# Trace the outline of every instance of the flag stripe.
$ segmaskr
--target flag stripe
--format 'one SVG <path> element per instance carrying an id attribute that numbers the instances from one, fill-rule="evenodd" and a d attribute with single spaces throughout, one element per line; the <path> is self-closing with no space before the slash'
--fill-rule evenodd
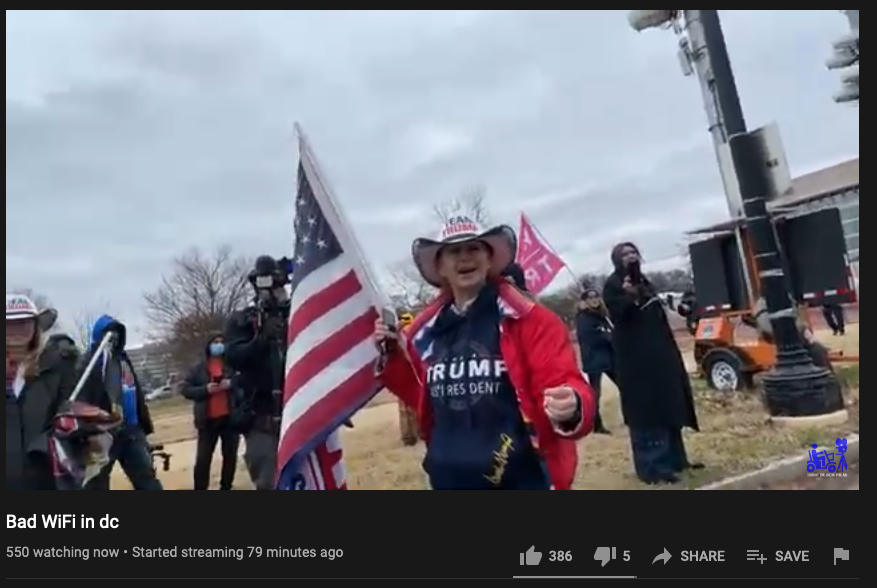
<path id="1" fill-rule="evenodd" d="M 300 405 L 295 396 L 301 392 L 308 384 L 327 370 L 336 369 L 336 363 L 342 362 L 353 344 L 363 341 L 371 342 L 371 337 L 374 330 L 374 314 L 372 310 L 367 310 L 354 321 L 349 321 L 339 330 L 333 333 L 329 337 L 315 345 L 311 346 L 298 362 L 291 366 L 286 376 L 285 389 L 285 400 Z"/>
<path id="2" fill-rule="evenodd" d="M 362 293 L 363 289 L 356 276 L 355 272 L 351 269 L 344 277 L 304 301 L 291 317 L 289 331 L 289 347 L 292 348 L 298 338 L 303 337 L 313 336 L 309 329 L 321 319 L 345 304 L 354 301 L 363 308 L 367 308 L 371 305 L 367 298 L 353 298 L 358 294 Z"/>
<path id="3" fill-rule="evenodd" d="M 322 372 L 303 386 L 299 387 L 297 393 L 287 399 L 284 408 L 283 418 L 286 425 L 282 430 L 284 435 L 290 423 L 305 413 L 325 396 L 331 393 L 366 365 L 372 367 L 372 374 L 374 380 L 374 360 L 375 354 L 374 345 L 370 339 L 353 346 L 331 366 L 326 366 Z"/>
<path id="4" fill-rule="evenodd" d="M 346 417 L 337 417 L 340 407 L 347 407 L 350 395 L 367 389 L 374 384 L 374 366 L 370 363 L 355 371 L 343 370 L 346 379 L 333 387 L 331 392 L 320 397 L 316 403 L 312 404 L 310 409 L 296 417 L 296 427 L 285 427 L 280 445 L 279 456 L 290 456 L 296 453 L 313 451 L 326 422 L 334 422 L 334 428 L 339 428 Z M 367 395 L 358 406 L 353 407 L 354 411 L 359 410 L 372 399 L 372 395 Z M 333 379 L 339 379 L 338 374 L 333 374 Z M 355 349 L 351 354 L 358 354 Z"/>

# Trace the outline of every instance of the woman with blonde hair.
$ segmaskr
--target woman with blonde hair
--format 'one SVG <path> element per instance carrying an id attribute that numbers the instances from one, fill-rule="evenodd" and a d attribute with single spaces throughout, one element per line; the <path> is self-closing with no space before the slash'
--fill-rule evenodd
<path id="1" fill-rule="evenodd" d="M 428 446 L 423 466 L 433 490 L 571 490 L 578 462 L 576 441 L 591 432 L 595 410 L 594 394 L 580 371 L 567 329 L 561 319 L 520 291 L 502 274 L 514 261 L 517 240 L 513 230 L 503 225 L 487 231 L 466 216 L 449 219 L 436 240 L 420 239 L 413 244 L 413 258 L 423 278 L 442 293 L 401 333 L 378 320 L 374 337 L 384 354 L 377 374 L 386 388 L 416 410 L 421 432 Z"/>
<path id="2" fill-rule="evenodd" d="M 47 334 L 58 318 L 54 310 L 39 311 L 31 299 L 22 295 L 6 294 L 6 490 L 56 490 L 50 446 L 50 434 L 54 418 L 61 404 L 73 392 L 76 382 L 76 355 L 68 353 L 59 345 L 47 345 Z"/>

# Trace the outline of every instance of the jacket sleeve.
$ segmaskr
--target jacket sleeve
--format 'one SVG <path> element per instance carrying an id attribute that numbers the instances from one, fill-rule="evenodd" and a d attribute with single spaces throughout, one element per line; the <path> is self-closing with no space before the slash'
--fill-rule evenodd
<path id="1" fill-rule="evenodd" d="M 567 328 L 560 318 L 541 306 L 536 306 L 525 320 L 529 321 L 530 325 L 526 332 L 526 350 L 536 402 L 541 407 L 544 401 L 544 391 L 556 387 L 567 386 L 573 389 L 578 396 L 579 406 L 578 422 L 562 426 L 555 425 L 555 431 L 558 435 L 573 439 L 583 438 L 592 431 L 596 412 L 595 395 L 578 365 Z"/>
<path id="2" fill-rule="evenodd" d="M 181 392 L 182 396 L 187 399 L 195 402 L 208 400 L 209 396 L 207 381 L 204 375 L 204 371 L 200 363 L 190 369 L 182 385 Z"/>
<path id="3" fill-rule="evenodd" d="M 50 438 L 54 427 L 54 419 L 64 402 L 68 400 L 75 388 L 78 381 L 77 375 L 78 371 L 76 357 L 65 359 L 60 365 L 60 378 L 55 389 L 50 391 L 52 395 L 50 402 L 44 430 L 34 437 L 27 449 L 29 454 L 48 455 Z"/>
<path id="4" fill-rule="evenodd" d="M 416 410 L 419 409 L 420 400 L 423 390 L 423 386 L 415 368 L 405 355 L 402 350 L 397 348 L 379 365 L 375 374 L 387 390 L 396 396 L 406 405 Z"/>
<path id="5" fill-rule="evenodd" d="M 639 307 L 637 295 L 626 292 L 623 288 L 620 279 L 616 276 L 611 276 L 606 282 L 603 293 L 603 298 L 612 320 L 616 323 L 621 323 L 628 320 L 639 311 Z"/>
<path id="6" fill-rule="evenodd" d="M 226 359 L 230 367 L 239 372 L 246 371 L 257 367 L 267 350 L 267 341 L 259 335 L 245 313 L 237 313 L 229 319 L 225 329 L 226 345 Z"/>

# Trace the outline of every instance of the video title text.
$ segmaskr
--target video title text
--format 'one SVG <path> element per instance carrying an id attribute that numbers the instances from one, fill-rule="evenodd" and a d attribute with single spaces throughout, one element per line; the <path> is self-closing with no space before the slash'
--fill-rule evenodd
<path id="1" fill-rule="evenodd" d="M 7 529 L 117 529 L 121 526 L 119 519 L 108 515 L 101 517 L 91 517 L 83 515 L 63 514 L 53 514 L 33 515 L 29 517 L 21 517 L 11 514 L 7 516 Z"/>

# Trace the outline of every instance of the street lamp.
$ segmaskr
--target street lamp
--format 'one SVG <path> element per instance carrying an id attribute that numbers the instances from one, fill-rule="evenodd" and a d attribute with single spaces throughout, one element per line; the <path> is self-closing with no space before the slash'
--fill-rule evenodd
<path id="1" fill-rule="evenodd" d="M 767 198 L 772 190 L 772 182 L 767 166 L 763 163 L 757 138 L 748 131 L 718 12 L 714 10 L 632 11 L 629 16 L 630 26 L 637 32 L 654 28 L 672 28 L 687 40 L 682 44 L 683 50 L 688 51 L 705 88 L 704 95 L 714 103 L 706 105 L 708 112 L 716 110 L 718 130 L 712 128 L 714 136 L 723 137 L 729 149 L 742 203 L 742 211 L 755 259 L 761 288 L 771 318 L 777 351 L 776 366 L 764 375 L 763 383 L 768 411 L 774 419 L 783 420 L 831 416 L 845 417 L 845 408 L 839 385 L 829 370 L 815 366 L 803 343 L 802 336 L 797 327 L 797 307 L 789 291 L 776 234 L 767 206 Z"/>
<path id="2" fill-rule="evenodd" d="M 833 43 L 833 51 L 831 56 L 826 62 L 826 66 L 832 70 L 846 70 L 841 72 L 841 90 L 834 94 L 834 100 L 839 103 L 857 103 L 859 99 L 859 49 L 860 45 L 859 32 L 859 11 L 849 10 L 844 11 L 849 19 L 851 31 L 837 39 Z"/>

